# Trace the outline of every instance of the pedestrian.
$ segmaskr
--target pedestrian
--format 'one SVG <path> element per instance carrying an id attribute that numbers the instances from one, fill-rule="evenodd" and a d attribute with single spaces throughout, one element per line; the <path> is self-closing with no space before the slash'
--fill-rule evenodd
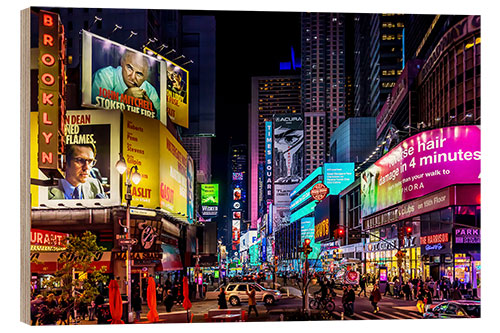
<path id="1" fill-rule="evenodd" d="M 419 313 L 423 315 L 423 314 L 425 311 L 425 304 L 424 302 L 425 298 L 423 290 L 421 290 L 417 295 L 417 301 L 416 306 Z"/>
<path id="2" fill-rule="evenodd" d="M 364 296 L 367 297 L 366 294 L 366 278 L 364 274 L 360 279 L 359 285 L 360 287 L 360 291 L 358 295 L 358 297 L 360 297 L 362 292 L 364 292 Z"/>
<path id="3" fill-rule="evenodd" d="M 381 300 L 382 296 L 379 289 L 377 284 L 375 284 L 373 285 L 373 289 L 372 291 L 369 299 L 374 309 L 373 313 L 375 313 L 379 312 L 378 302 Z"/>
<path id="4" fill-rule="evenodd" d="M 140 320 L 140 316 L 142 309 L 142 299 L 138 291 L 135 291 L 132 297 L 131 304 L 133 311 L 134 309 L 135 315 L 135 322 L 139 322 Z"/>
<path id="5" fill-rule="evenodd" d="M 348 285 L 347 290 L 347 298 L 346 296 L 347 310 L 348 310 L 346 314 L 348 316 L 352 316 L 354 313 L 354 309 L 355 293 L 352 287 L 352 285 Z"/>
<path id="6" fill-rule="evenodd" d="M 430 308 L 432 304 L 432 293 L 429 288 L 425 287 L 424 288 L 424 298 L 425 308 L 425 312 L 429 311 Z"/>
<path id="7" fill-rule="evenodd" d="M 227 303 L 225 291 L 225 289 L 226 288 L 222 287 L 218 296 L 218 305 L 219 309 L 226 309 L 228 308 Z"/>
<path id="8" fill-rule="evenodd" d="M 166 312 L 171 312 L 172 308 L 174 304 L 175 300 L 172 290 L 168 290 L 167 293 L 167 294 L 164 300 L 164 304 L 166 308 Z"/>
<path id="9" fill-rule="evenodd" d="M 411 282 L 407 281 L 406 281 L 402 288 L 402 290 L 405 295 L 405 299 L 408 301 L 412 300 L 411 293 L 411 288 L 409 284 Z"/>
<path id="10" fill-rule="evenodd" d="M 451 297 L 450 295 L 451 300 L 460 300 L 462 299 L 462 295 L 459 289 L 457 288 L 455 288 L 451 290 Z"/>
<path id="11" fill-rule="evenodd" d="M 255 312 L 257 318 L 258 316 L 258 314 L 256 306 L 256 293 L 253 287 L 253 286 L 248 285 L 248 286 L 250 290 L 250 294 L 247 289 L 246 294 L 247 294 L 249 298 L 248 299 L 249 308 L 248 309 L 248 316 L 249 318 L 252 308 Z"/>

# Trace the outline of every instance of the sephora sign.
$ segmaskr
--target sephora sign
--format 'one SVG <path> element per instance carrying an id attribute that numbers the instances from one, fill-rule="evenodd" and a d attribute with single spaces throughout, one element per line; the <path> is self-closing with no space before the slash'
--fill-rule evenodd
<path id="1" fill-rule="evenodd" d="M 403 141 L 371 166 L 361 175 L 361 205 L 363 217 L 383 209 L 407 200 L 417 198 L 455 184 L 480 184 L 480 174 L 481 153 L 480 144 L 480 126 L 454 126 L 422 132 Z"/>

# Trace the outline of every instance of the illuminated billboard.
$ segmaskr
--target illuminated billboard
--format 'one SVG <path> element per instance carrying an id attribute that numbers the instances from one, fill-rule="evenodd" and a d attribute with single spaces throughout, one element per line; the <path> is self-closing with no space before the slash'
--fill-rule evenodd
<path id="1" fill-rule="evenodd" d="M 188 153 L 183 147 L 175 138 L 166 127 L 158 123 L 160 130 L 159 134 L 160 150 L 160 163 L 159 167 L 161 195 L 160 198 L 160 207 L 171 213 L 176 213 L 187 214 L 188 189 L 187 172 Z M 166 188 L 166 193 L 162 192 Z"/>
<path id="2" fill-rule="evenodd" d="M 276 206 L 289 207 L 290 203 L 290 194 L 295 187 L 302 181 L 303 175 L 304 147 L 303 146 L 304 140 L 303 119 L 301 115 L 295 114 L 274 115 L 273 144 L 273 169 L 274 203 Z"/>
<path id="3" fill-rule="evenodd" d="M 273 150 L 273 135 L 272 131 L 273 125 L 272 121 L 265 121 L 265 162 L 264 171 L 265 201 L 269 202 L 273 200 L 273 164 L 272 160 Z"/>
<path id="4" fill-rule="evenodd" d="M 362 173 L 361 178 L 361 202 L 362 216 L 366 216 L 385 208 L 404 201 L 420 197 L 445 187 L 455 184 L 479 184 L 481 156 L 480 143 L 480 126 L 454 126 L 423 132 L 406 139 Z"/>
<path id="5" fill-rule="evenodd" d="M 216 206 L 218 205 L 219 191 L 218 184 L 201 184 L 201 205 Z"/>
<path id="6" fill-rule="evenodd" d="M 162 70 L 166 72 L 166 64 L 158 59 L 86 31 L 82 31 L 82 105 L 95 107 L 103 109 L 118 109 L 142 115 L 151 118 L 160 120 L 161 114 L 166 114 L 166 98 L 162 98 L 166 93 L 166 81 L 162 79 Z"/>
<path id="7" fill-rule="evenodd" d="M 331 195 L 337 195 L 349 185 L 354 181 L 354 163 L 325 163 L 323 167 L 324 179 L 324 183 L 329 189 Z"/>
<path id="8" fill-rule="evenodd" d="M 241 220 L 232 220 L 232 249 L 233 251 L 237 251 L 239 250 L 240 238 L 240 233 L 241 227 L 240 229 Z"/>
<path id="9" fill-rule="evenodd" d="M 56 186 L 48 187 L 32 187 L 32 191 L 37 192 L 38 196 L 38 203 L 32 199 L 32 205 L 42 204 L 48 207 L 60 208 L 85 207 L 98 205 L 115 205 L 120 203 L 119 175 L 115 168 L 115 163 L 119 158 L 120 134 L 120 111 L 84 110 L 82 111 L 67 111 L 65 118 L 65 162 L 63 166 L 64 178 L 58 179 Z M 35 178 L 43 179 L 43 175 L 35 172 Z M 32 129 L 36 128 L 36 123 L 32 123 Z M 36 162 L 32 159 L 32 165 Z"/>
<path id="10" fill-rule="evenodd" d="M 218 184 L 201 184 L 200 202 L 201 204 L 201 215 L 206 218 L 210 218 L 218 216 L 219 190 Z"/>
<path id="11" fill-rule="evenodd" d="M 130 112 L 123 112 L 123 127 L 122 146 L 123 156 L 129 168 L 135 165 L 138 167 L 138 171 L 142 176 L 140 181 L 137 185 L 133 184 L 131 189 L 132 197 L 131 205 L 136 206 L 141 205 L 147 208 L 153 208 L 160 207 L 160 191 L 163 198 L 173 200 L 173 190 L 165 187 L 160 189 L 159 172 L 159 158 L 160 154 L 159 133 L 159 122 L 149 118 Z M 123 183 L 123 188 L 126 189 L 125 185 L 126 177 L 122 177 Z M 123 202 L 126 202 L 123 196 Z"/>
<path id="12" fill-rule="evenodd" d="M 153 56 L 159 59 L 162 59 L 165 64 L 162 68 L 162 74 L 166 79 L 166 87 L 167 113 L 171 121 L 174 123 L 187 128 L 189 127 L 189 72 L 183 68 L 149 48 L 145 47 L 144 50 L 146 54 Z M 166 119 L 161 121 L 166 123 Z"/>
<path id="13" fill-rule="evenodd" d="M 193 184 L 193 176 L 189 173 L 194 173 L 193 166 L 189 165 L 190 157 L 183 147 L 160 121 L 129 112 L 123 112 L 123 155 L 129 167 L 137 164 L 139 173 L 143 176 L 138 185 L 132 184 L 132 206 L 142 205 L 143 207 L 155 209 L 159 207 L 167 212 L 175 214 L 183 214 L 189 217 L 189 209 L 193 205 L 190 201 L 190 194 L 194 193 Z"/>

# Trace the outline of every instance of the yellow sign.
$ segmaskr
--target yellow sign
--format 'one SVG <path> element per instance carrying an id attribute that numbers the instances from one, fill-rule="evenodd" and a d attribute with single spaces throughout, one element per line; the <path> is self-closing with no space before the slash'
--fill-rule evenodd
<path id="1" fill-rule="evenodd" d="M 159 154 L 158 135 L 159 127 L 163 126 L 158 120 L 149 118 L 130 112 L 123 112 L 123 156 L 129 168 L 136 165 L 141 176 L 140 182 L 136 185 L 132 183 L 131 191 L 132 197 L 131 206 L 141 206 L 155 209 L 159 206 L 159 175 L 158 158 Z M 124 175 L 123 180 L 123 193 L 126 193 L 126 178 Z M 121 202 L 126 202 L 124 198 Z"/>
<path id="2" fill-rule="evenodd" d="M 169 131 L 164 126 L 160 126 L 159 141 L 160 155 L 160 207 L 165 210 L 175 214 L 179 213 L 187 215 L 187 165 L 188 153 Z"/>
<path id="3" fill-rule="evenodd" d="M 327 218 L 315 225 L 315 239 L 321 238 L 329 235 L 329 219 Z"/>
<path id="4" fill-rule="evenodd" d="M 30 178 L 35 179 L 41 179 L 38 167 L 38 112 L 31 112 L 30 115 Z M 31 207 L 39 207 L 39 191 L 38 186 L 30 185 L 31 199 Z"/>

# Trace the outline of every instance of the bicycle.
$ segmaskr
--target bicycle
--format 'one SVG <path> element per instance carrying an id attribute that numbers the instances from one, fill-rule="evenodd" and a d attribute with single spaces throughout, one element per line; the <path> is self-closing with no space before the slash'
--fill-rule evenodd
<path id="1" fill-rule="evenodd" d="M 335 310 L 335 304 L 333 298 L 334 297 L 329 297 L 323 298 L 318 294 L 316 294 L 313 299 L 309 302 L 309 307 L 312 309 L 326 310 L 329 314 Z"/>

